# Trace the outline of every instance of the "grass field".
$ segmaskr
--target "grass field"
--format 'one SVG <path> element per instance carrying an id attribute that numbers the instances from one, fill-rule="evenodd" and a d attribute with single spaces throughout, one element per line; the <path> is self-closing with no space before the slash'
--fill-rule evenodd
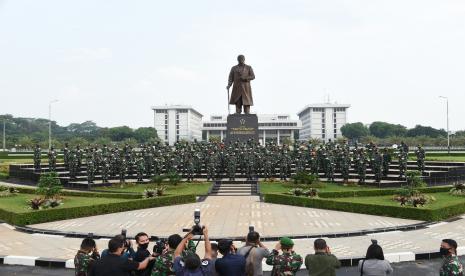
<path id="1" fill-rule="evenodd" d="M 27 201 L 35 197 L 38 197 L 38 195 L 30 194 L 19 194 L 9 197 L 4 197 L 0 198 L 0 209 L 17 213 L 37 212 L 36 210 L 32 210 L 28 208 Z M 57 209 L 70 208 L 82 206 L 90 206 L 98 204 L 114 203 L 118 202 L 122 202 L 131 201 L 128 199 L 98 198 L 84 197 L 64 196 L 63 199 L 63 204 L 52 209 Z"/>
<path id="2" fill-rule="evenodd" d="M 302 184 L 294 184 L 290 181 L 291 182 L 260 182 L 260 191 L 262 194 L 273 193 L 285 193 L 294 188 L 303 188 L 301 189 L 317 188 L 321 192 L 349 191 L 353 191 L 365 189 L 376 189 L 375 187 L 365 186 L 344 186 L 333 183 L 324 183 L 318 182 L 314 184 L 310 185 Z"/>
<path id="3" fill-rule="evenodd" d="M 393 196 L 376 196 L 374 197 L 360 197 L 338 198 L 333 198 L 330 200 L 345 202 L 350 202 L 371 204 L 379 206 L 382 208 L 382 206 L 400 206 L 399 202 L 393 200 Z M 437 209 L 465 202 L 465 197 L 451 195 L 448 192 L 438 193 L 427 194 L 437 199 L 427 204 L 423 207 L 418 208 L 433 209 Z"/>
<path id="4" fill-rule="evenodd" d="M 166 186 L 165 195 L 182 195 L 186 194 L 203 195 L 207 194 L 212 184 L 208 182 L 194 182 L 190 183 L 181 183 L 177 185 L 165 184 L 161 184 Z M 114 192 L 137 193 L 142 193 L 146 189 L 152 188 L 156 188 L 157 184 L 139 184 L 135 185 L 127 185 L 123 187 L 116 186 L 97 188 L 93 191 L 109 191 Z"/>

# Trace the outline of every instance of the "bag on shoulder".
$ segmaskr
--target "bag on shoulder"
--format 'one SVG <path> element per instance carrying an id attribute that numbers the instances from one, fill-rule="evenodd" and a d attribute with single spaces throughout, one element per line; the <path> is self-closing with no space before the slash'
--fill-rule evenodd
<path id="1" fill-rule="evenodd" d="M 256 248 L 254 247 L 256 246 L 251 246 L 251 247 L 247 253 L 244 256 L 246 260 L 245 273 L 246 276 L 253 276 L 254 274 L 254 254 L 251 255 L 250 254 L 252 252 L 253 254 L 252 249 Z M 249 260 L 249 257 L 248 259 L 249 255 L 251 256 Z"/>

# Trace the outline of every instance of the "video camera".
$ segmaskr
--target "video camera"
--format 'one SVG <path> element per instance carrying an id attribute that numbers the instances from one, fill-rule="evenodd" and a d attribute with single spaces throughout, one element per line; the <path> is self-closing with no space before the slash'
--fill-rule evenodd
<path id="1" fill-rule="evenodd" d="M 121 234 L 124 238 L 124 246 L 125 248 L 129 248 L 130 246 L 130 244 L 127 239 L 127 231 L 126 229 L 122 229 L 121 232 Z"/>
<path id="2" fill-rule="evenodd" d="M 164 251 L 166 246 L 166 241 L 156 236 L 151 236 L 150 240 L 152 240 L 156 243 L 155 244 L 153 247 L 153 254 L 155 255 L 159 255 L 163 254 Z"/>
<path id="3" fill-rule="evenodd" d="M 255 226 L 251 225 L 249 227 L 249 233 L 254 232 L 255 232 L 254 227 Z"/>
<path id="4" fill-rule="evenodd" d="M 194 226 L 190 229 L 183 229 L 183 232 L 190 232 L 194 235 L 203 235 L 203 228 L 200 224 L 200 209 L 195 209 L 194 214 Z"/>

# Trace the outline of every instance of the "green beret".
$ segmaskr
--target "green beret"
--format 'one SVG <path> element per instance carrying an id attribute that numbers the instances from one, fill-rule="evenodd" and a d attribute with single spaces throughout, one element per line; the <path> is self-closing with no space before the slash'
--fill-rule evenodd
<path id="1" fill-rule="evenodd" d="M 294 242 L 292 241 L 293 240 L 287 237 L 283 237 L 280 239 L 280 243 L 282 246 L 286 246 L 289 247 L 294 246 Z"/>

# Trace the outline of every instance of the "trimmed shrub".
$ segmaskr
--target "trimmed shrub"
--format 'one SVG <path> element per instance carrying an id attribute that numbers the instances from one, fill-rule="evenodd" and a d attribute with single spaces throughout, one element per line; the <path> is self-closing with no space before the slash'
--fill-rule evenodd
<path id="1" fill-rule="evenodd" d="M 37 194 L 43 195 L 46 199 L 55 197 L 56 196 L 60 194 L 60 193 L 63 188 L 63 186 L 58 178 L 58 176 L 56 172 L 48 172 L 50 173 L 45 173 L 41 175 L 38 183 Z"/>

